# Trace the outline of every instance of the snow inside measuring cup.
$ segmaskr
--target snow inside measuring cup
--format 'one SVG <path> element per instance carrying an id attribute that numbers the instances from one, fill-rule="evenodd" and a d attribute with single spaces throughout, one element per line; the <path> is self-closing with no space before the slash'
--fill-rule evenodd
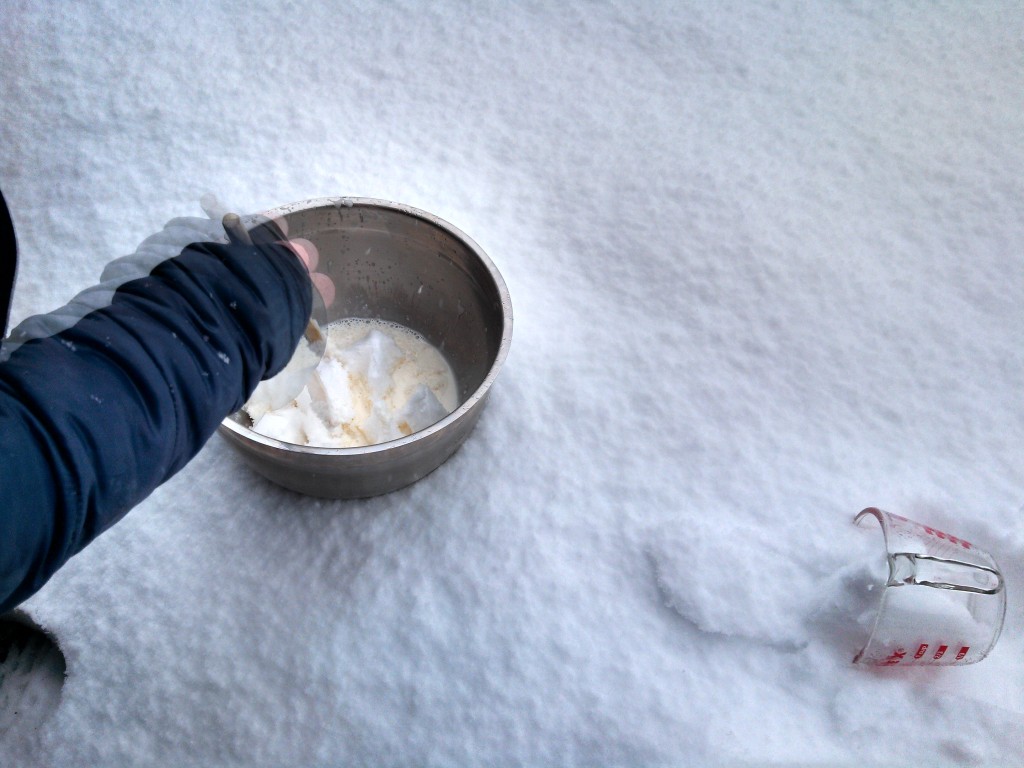
<path id="1" fill-rule="evenodd" d="M 855 650 L 863 647 L 873 630 L 889 573 L 888 563 L 884 548 L 879 545 L 877 532 L 850 525 L 836 542 L 837 550 L 842 555 L 842 564 L 828 593 L 828 613 L 842 642 Z"/>

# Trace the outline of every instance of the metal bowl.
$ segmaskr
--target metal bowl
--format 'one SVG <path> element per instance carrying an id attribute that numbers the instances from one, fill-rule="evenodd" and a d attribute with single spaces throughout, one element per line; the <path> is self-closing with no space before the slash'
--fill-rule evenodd
<path id="1" fill-rule="evenodd" d="M 300 493 L 325 498 L 362 498 L 390 492 L 421 479 L 445 462 L 467 438 L 480 417 L 490 389 L 509 351 L 512 331 L 512 313 L 509 293 L 500 274 L 479 246 L 454 226 L 428 213 L 402 204 L 366 198 L 321 198 L 286 205 L 265 213 L 269 217 L 287 219 L 289 236 L 311 240 L 320 252 L 319 270 L 332 278 L 337 288 L 336 300 L 327 312 L 328 321 L 349 317 L 380 319 L 399 323 L 416 331 L 444 353 L 456 377 L 460 405 L 445 418 L 430 427 L 398 440 L 357 448 L 325 448 L 297 445 L 262 436 L 249 428 L 249 417 L 241 411 L 224 420 L 217 431 L 255 470 L 269 480 Z"/>

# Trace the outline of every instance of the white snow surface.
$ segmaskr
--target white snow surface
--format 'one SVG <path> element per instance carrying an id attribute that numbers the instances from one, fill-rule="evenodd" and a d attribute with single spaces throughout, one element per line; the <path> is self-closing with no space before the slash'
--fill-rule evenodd
<path id="1" fill-rule="evenodd" d="M 77 557 L 23 608 L 58 638 L 69 668 L 60 706 L 33 741 L 0 763 L 48 766 L 637 765 L 814 764 L 1013 765 L 1024 752 L 1024 255 L 1024 10 L 1019 3 L 576 2 L 361 2 L 63 3 L 8 0 L 0 14 L 0 180 L 20 234 L 20 269 L 12 321 L 59 306 L 173 216 L 199 214 L 198 197 L 209 189 L 253 211 L 314 196 L 355 195 L 407 202 L 452 222 L 483 246 L 506 278 L 517 315 L 512 350 L 476 432 L 449 462 L 411 488 L 364 502 L 331 502 L 295 495 L 254 476 L 218 437 L 184 470 Z M 1006 572 L 1009 602 L 1004 634 L 988 660 L 962 669 L 874 670 L 852 665 L 863 547 L 851 538 L 853 515 L 872 504 L 964 537 L 990 551 Z"/>

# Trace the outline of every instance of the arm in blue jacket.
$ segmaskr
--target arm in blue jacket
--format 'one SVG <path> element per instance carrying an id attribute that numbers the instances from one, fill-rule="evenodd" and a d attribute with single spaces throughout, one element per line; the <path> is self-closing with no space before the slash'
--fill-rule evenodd
<path id="1" fill-rule="evenodd" d="M 69 327 L 54 334 L 22 342 L 0 366 L 0 614 L 36 592 L 58 568 L 185 465 L 198 452 L 225 416 L 240 408 L 261 379 L 273 375 L 286 365 L 303 331 L 311 310 L 311 285 L 300 260 L 277 244 L 258 247 L 197 243 L 156 265 L 148 275 L 120 284 L 107 305 L 88 312 Z"/>

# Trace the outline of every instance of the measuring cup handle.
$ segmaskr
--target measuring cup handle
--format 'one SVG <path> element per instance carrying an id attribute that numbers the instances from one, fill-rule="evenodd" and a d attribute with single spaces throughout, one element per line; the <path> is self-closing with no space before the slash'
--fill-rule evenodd
<path id="1" fill-rule="evenodd" d="M 977 564 L 951 559 L 915 553 L 900 552 L 889 555 L 890 575 L 886 586 L 917 585 L 950 590 L 992 595 L 1002 590 L 1004 585 L 1002 575 L 994 569 Z"/>

